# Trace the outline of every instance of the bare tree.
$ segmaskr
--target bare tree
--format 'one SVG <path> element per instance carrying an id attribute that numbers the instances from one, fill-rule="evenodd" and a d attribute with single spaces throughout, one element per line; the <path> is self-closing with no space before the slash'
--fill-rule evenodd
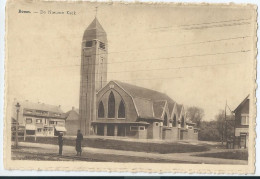
<path id="1" fill-rule="evenodd" d="M 198 127 L 200 127 L 201 121 L 203 120 L 204 114 L 204 110 L 201 108 L 193 106 L 194 107 L 188 107 L 187 110 L 187 119 L 197 124 L 195 125 Z"/>

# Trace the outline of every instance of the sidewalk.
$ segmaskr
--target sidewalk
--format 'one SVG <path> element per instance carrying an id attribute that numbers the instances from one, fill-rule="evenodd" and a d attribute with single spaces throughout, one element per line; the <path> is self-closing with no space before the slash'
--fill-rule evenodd
<path id="1" fill-rule="evenodd" d="M 133 157 L 144 157 L 153 159 L 166 160 L 179 161 L 187 163 L 213 164 L 227 164 L 246 165 L 248 162 L 244 160 L 223 159 L 217 158 L 203 157 L 191 156 L 191 155 L 203 153 L 211 153 L 225 151 L 225 150 L 214 149 L 214 150 L 209 151 L 205 152 L 183 153 L 174 153 L 168 154 L 150 153 L 143 152 L 127 151 L 118 150 L 106 149 L 101 149 L 97 148 L 83 147 L 83 153 L 101 154 L 112 155 L 124 156 Z M 42 148 L 41 152 L 50 153 L 58 153 L 58 145 L 44 144 L 35 143 L 23 142 L 19 142 L 19 146 L 27 147 L 22 149 L 24 152 L 25 150 L 34 153 L 39 153 L 39 148 Z M 63 146 L 63 153 L 64 155 L 68 155 L 75 156 L 75 147 L 69 146 Z"/>

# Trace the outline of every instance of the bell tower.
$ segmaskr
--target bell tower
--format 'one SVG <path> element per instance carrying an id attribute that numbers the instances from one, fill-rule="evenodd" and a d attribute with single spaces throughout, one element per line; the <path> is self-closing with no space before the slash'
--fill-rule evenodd
<path id="1" fill-rule="evenodd" d="M 96 120 L 96 92 L 106 85 L 107 81 L 107 37 L 106 33 L 96 17 L 92 22 L 87 28 L 84 33 L 82 41 L 81 56 L 81 74 L 80 87 L 79 122 L 79 126 L 81 130 L 83 135 L 91 135 L 91 122 Z"/>

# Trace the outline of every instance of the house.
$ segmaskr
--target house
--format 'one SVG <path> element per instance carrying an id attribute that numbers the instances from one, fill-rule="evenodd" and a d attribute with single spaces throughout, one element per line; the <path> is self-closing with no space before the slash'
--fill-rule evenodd
<path id="1" fill-rule="evenodd" d="M 79 124 L 80 129 L 84 135 L 117 136 L 123 136 L 141 139 L 154 139 L 177 140 L 198 140 L 198 130 L 194 128 L 194 124 L 186 120 L 186 113 L 183 105 L 179 104 L 175 101 L 165 94 L 157 91 L 114 80 L 107 83 L 108 45 L 106 32 L 96 17 L 86 29 L 83 36 L 81 46 L 81 71 L 79 113 Z"/>
<path id="2" fill-rule="evenodd" d="M 249 128 L 249 108 L 250 96 L 248 95 L 237 107 L 233 112 L 234 112 L 235 116 L 235 124 L 234 143 L 234 147 L 237 148 L 247 148 L 248 146 Z"/>
<path id="3" fill-rule="evenodd" d="M 43 136 L 51 136 L 58 135 L 59 131 L 60 132 L 66 133 L 65 122 L 65 117 L 63 112 L 60 107 L 61 106 L 57 106 L 41 103 L 34 103 L 27 100 L 25 101 L 20 101 L 14 100 L 13 104 L 12 119 L 12 120 L 16 120 L 17 112 L 15 106 L 18 102 L 20 104 L 20 108 L 18 118 L 19 126 L 21 126 L 25 128 L 26 135 Z"/>
<path id="4" fill-rule="evenodd" d="M 77 131 L 79 128 L 79 109 L 77 109 L 74 107 L 72 107 L 72 109 L 66 113 L 65 112 L 66 122 L 66 131 L 67 129 L 66 135 L 75 136 L 77 135 Z"/>

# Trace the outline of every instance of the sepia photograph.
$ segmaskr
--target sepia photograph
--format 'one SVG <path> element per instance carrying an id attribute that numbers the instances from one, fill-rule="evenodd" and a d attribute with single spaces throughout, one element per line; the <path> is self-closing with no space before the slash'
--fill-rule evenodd
<path id="1" fill-rule="evenodd" d="M 256 41 L 257 18 L 256 5 L 242 4 L 191 4 L 159 3 L 71 2 L 18 1 L 8 0 L 6 8 L 6 31 L 4 141 L 4 163 L 6 169 L 33 170 L 44 169 L 48 170 L 125 171 L 173 172 L 242 173 L 252 173 L 255 169 L 256 78 Z"/>

